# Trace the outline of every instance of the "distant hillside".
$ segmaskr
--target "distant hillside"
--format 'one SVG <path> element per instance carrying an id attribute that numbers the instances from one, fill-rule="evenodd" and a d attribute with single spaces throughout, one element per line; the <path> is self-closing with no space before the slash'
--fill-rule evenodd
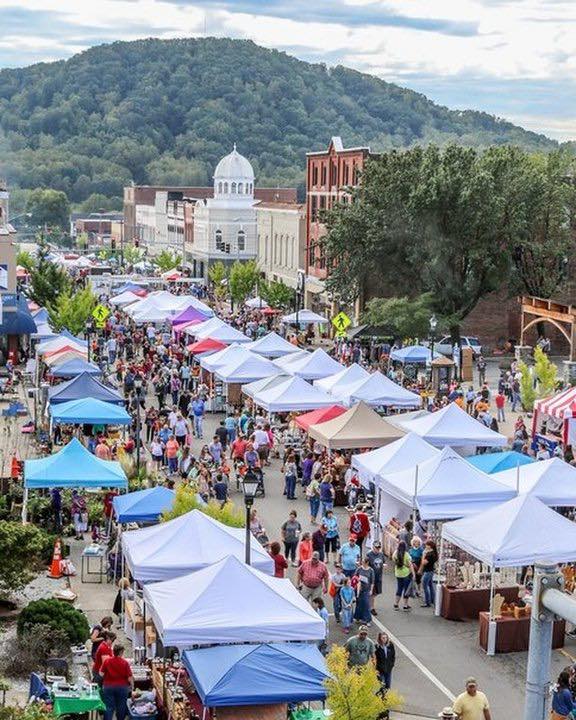
<path id="1" fill-rule="evenodd" d="M 96 192 L 108 197 L 121 197 L 123 185 L 130 183 L 208 184 L 216 161 L 237 142 L 239 150 L 253 162 L 259 185 L 302 183 L 306 151 L 325 148 L 332 135 L 340 134 L 347 145 L 369 144 L 375 150 L 427 142 L 455 141 L 474 146 L 510 143 L 544 151 L 555 146 L 555 142 L 484 113 L 449 111 L 422 95 L 344 67 L 329 68 L 301 61 L 280 52 L 264 49 L 248 41 L 209 38 L 194 40 L 149 40 L 98 46 L 65 61 L 0 71 L 0 171 L 14 187 L 49 186 L 66 191 L 73 202 L 80 202 Z"/>

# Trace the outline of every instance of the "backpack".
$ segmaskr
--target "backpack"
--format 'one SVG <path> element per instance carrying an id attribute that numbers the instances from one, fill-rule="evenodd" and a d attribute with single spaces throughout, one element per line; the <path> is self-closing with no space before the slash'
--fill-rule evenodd
<path id="1" fill-rule="evenodd" d="M 363 527 L 361 522 L 357 515 L 355 516 L 352 522 L 351 531 L 352 533 L 357 534 L 361 534 L 363 531 Z"/>

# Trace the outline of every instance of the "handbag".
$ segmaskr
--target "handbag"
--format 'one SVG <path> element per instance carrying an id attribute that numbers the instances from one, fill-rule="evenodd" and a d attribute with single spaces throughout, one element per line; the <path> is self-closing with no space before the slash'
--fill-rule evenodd
<path id="1" fill-rule="evenodd" d="M 335 584 L 331 581 L 329 585 L 328 593 L 333 599 L 337 594 L 338 590 Z"/>

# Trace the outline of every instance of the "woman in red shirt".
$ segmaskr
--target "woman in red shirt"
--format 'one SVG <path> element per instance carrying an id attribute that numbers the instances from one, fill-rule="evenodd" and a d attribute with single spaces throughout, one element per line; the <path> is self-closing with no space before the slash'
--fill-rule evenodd
<path id="1" fill-rule="evenodd" d="M 102 683 L 102 678 L 101 669 L 105 659 L 108 657 L 113 655 L 113 643 L 116 638 L 116 634 L 108 630 L 103 632 L 101 636 L 102 640 L 99 644 L 94 656 L 93 671 L 93 682 L 98 683 L 100 686 Z"/>
<path id="2" fill-rule="evenodd" d="M 132 672 L 130 665 L 124 658 L 124 645 L 116 644 L 113 650 L 113 655 L 106 658 L 101 666 L 101 673 L 103 680 L 102 695 L 106 708 L 104 715 L 104 720 L 112 720 L 115 713 L 117 720 L 125 720 L 127 713 L 127 701 L 134 684 Z"/>
<path id="3" fill-rule="evenodd" d="M 279 542 L 272 542 L 270 545 L 270 549 L 269 553 L 272 558 L 274 562 L 274 576 L 280 578 L 284 578 L 285 571 L 288 567 L 288 563 L 285 557 L 280 552 L 281 547 Z"/>

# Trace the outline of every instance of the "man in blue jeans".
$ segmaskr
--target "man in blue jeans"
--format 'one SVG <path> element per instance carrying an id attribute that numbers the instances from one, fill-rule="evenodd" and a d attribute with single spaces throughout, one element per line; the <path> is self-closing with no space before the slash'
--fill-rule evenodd
<path id="1" fill-rule="evenodd" d="M 356 542 L 356 538 L 354 535 L 350 535 L 349 542 L 342 545 L 340 551 L 338 559 L 342 566 L 343 572 L 346 576 L 351 578 L 355 573 L 357 568 L 357 564 L 360 558 L 360 549 Z"/>
<path id="2" fill-rule="evenodd" d="M 125 720 L 127 713 L 127 701 L 134 684 L 132 672 L 130 665 L 124 658 L 124 646 L 116 644 L 113 649 L 113 655 L 106 658 L 103 663 L 100 671 L 102 676 L 102 695 L 106 708 L 104 715 L 104 720 L 113 720 L 114 713 L 117 720 Z"/>
<path id="3" fill-rule="evenodd" d="M 198 439 L 202 439 L 203 435 L 203 418 L 205 410 L 205 405 L 204 401 L 201 397 L 197 396 L 191 401 L 190 408 L 192 412 L 194 427 L 194 434 Z"/>

